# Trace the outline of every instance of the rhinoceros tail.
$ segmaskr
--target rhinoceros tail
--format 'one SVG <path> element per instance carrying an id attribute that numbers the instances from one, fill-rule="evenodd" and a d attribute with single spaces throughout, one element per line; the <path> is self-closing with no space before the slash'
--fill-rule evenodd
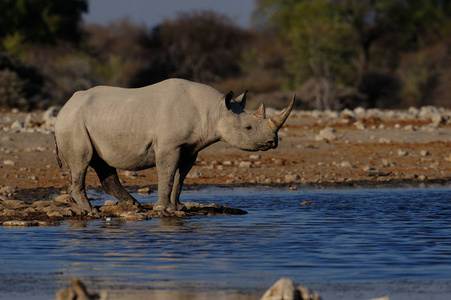
<path id="1" fill-rule="evenodd" d="M 56 151 L 56 156 L 57 162 L 60 168 L 62 168 L 62 162 L 59 156 L 58 146 L 56 138 L 56 135 L 54 135 L 54 139 Z"/>

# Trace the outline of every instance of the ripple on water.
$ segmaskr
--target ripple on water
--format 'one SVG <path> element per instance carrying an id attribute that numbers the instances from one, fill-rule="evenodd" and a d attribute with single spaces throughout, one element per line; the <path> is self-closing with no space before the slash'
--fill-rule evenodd
<path id="1" fill-rule="evenodd" d="M 208 287 L 213 281 L 216 287 L 231 288 L 269 286 L 279 277 L 286 276 L 301 282 L 317 282 L 351 280 L 447 279 L 451 277 L 451 213 L 450 188 L 422 189 L 365 189 L 299 190 L 292 192 L 271 188 L 212 188 L 186 191 L 182 195 L 184 201 L 222 204 L 247 210 L 250 214 L 241 216 L 196 217 L 176 219 L 164 218 L 145 221 L 68 221 L 57 227 L 15 228 L 0 228 L 0 274 L 55 274 L 62 279 L 74 276 L 94 279 L 99 285 L 116 282 L 127 285 L 178 286 L 182 285 Z M 156 196 L 134 195 L 142 202 L 156 200 Z M 308 200 L 308 206 L 299 204 Z"/>

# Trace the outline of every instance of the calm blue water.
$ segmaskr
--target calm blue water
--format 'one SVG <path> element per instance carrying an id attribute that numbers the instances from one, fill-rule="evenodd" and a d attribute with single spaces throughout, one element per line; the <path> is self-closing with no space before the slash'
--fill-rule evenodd
<path id="1" fill-rule="evenodd" d="M 267 288 L 282 276 L 289 277 L 298 282 L 321 282 L 421 280 L 436 281 L 451 279 L 451 188 L 297 190 L 290 192 L 282 189 L 257 187 L 259 188 L 210 188 L 183 191 L 182 201 L 223 204 L 246 210 L 250 214 L 237 216 L 195 217 L 176 219 L 154 219 L 147 221 L 113 221 L 65 222 L 57 227 L 12 228 L 0 227 L 0 298 L 36 291 L 37 295 L 54 295 L 55 290 L 65 285 L 69 277 L 79 277 L 98 288 L 122 287 L 207 289 L 213 287 L 221 289 Z M 149 196 L 135 195 L 142 202 L 156 202 L 156 193 Z M 301 205 L 304 200 L 315 204 Z"/>

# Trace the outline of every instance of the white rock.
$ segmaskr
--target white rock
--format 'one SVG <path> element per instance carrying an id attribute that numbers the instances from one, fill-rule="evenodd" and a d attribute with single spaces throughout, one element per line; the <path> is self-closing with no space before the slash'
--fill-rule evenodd
<path id="1" fill-rule="evenodd" d="M 330 127 L 327 127 L 323 129 L 319 132 L 319 135 L 320 137 L 330 141 L 335 140 L 337 139 L 337 135 L 335 134 L 336 130 L 334 128 Z"/>
<path id="2" fill-rule="evenodd" d="M 340 164 L 341 167 L 346 168 L 353 168 L 352 164 L 348 161 L 342 161 Z"/>
<path id="3" fill-rule="evenodd" d="M 138 194 L 149 194 L 151 193 L 151 189 L 148 187 L 144 187 L 146 188 L 141 188 L 137 190 Z"/>
<path id="4" fill-rule="evenodd" d="M 30 113 L 26 115 L 24 122 L 24 126 L 27 127 L 33 127 L 40 123 L 39 122 L 37 115 L 34 113 Z"/>
<path id="5" fill-rule="evenodd" d="M 9 197 L 13 196 L 14 193 L 17 192 L 17 188 L 12 186 L 2 186 L 4 187 L 0 187 L 0 195 L 8 196 Z"/>
<path id="6" fill-rule="evenodd" d="M 15 121 L 11 124 L 10 129 L 17 132 L 23 129 L 24 127 L 24 126 L 23 122 L 22 122 L 18 120 Z"/>
<path id="7" fill-rule="evenodd" d="M 68 194 L 63 194 L 65 195 L 60 195 L 54 198 L 55 201 L 58 202 L 67 203 L 71 203 L 72 201 L 72 199 L 70 195 Z"/>
<path id="8" fill-rule="evenodd" d="M 114 200 L 106 200 L 104 203 L 105 206 L 110 206 L 117 205 L 118 203 L 118 201 Z"/>
<path id="9" fill-rule="evenodd" d="M 292 280 L 288 278 L 281 278 L 269 289 L 266 291 L 260 300 L 300 300 L 298 299 L 307 300 L 320 300 L 321 298 L 316 292 L 312 291 L 306 287 L 298 285 L 296 286 Z"/>
<path id="10" fill-rule="evenodd" d="M 398 149 L 397 153 L 399 157 L 400 156 L 407 156 L 408 154 L 408 152 L 407 151 L 402 149 Z"/>
<path id="11" fill-rule="evenodd" d="M 252 162 L 248 161 L 241 161 L 238 166 L 241 168 L 251 168 L 252 166 Z"/>
<path id="12" fill-rule="evenodd" d="M 352 117 L 355 118 L 355 114 L 354 111 L 351 110 L 346 108 L 347 109 L 344 109 L 341 113 L 342 117 L 343 116 L 347 115 Z"/>
<path id="13" fill-rule="evenodd" d="M 188 173 L 187 178 L 194 179 L 202 177 L 204 175 L 201 172 L 197 171 L 192 171 Z"/>
<path id="14" fill-rule="evenodd" d="M 58 113 L 58 109 L 54 106 L 50 106 L 44 113 L 43 111 L 42 119 L 45 127 L 49 128 L 53 127 L 56 120 L 56 117 Z"/>
<path id="15" fill-rule="evenodd" d="M 138 173 L 134 171 L 125 171 L 124 174 L 127 178 L 131 178 L 139 176 L 138 175 Z"/>
<path id="16" fill-rule="evenodd" d="M 260 159 L 261 157 L 261 155 L 257 154 L 252 154 L 248 157 L 251 159 Z"/>
<path id="17" fill-rule="evenodd" d="M 436 126 L 438 126 L 442 124 L 446 124 L 446 120 L 443 116 L 439 114 L 436 114 L 432 116 L 431 121 L 432 119 L 432 124 Z"/>
<path id="18" fill-rule="evenodd" d="M 409 131 L 413 132 L 418 130 L 418 127 L 417 127 L 413 125 L 407 125 L 403 128 L 407 131 Z"/>
<path id="19" fill-rule="evenodd" d="M 285 174 L 284 180 L 285 178 L 285 182 L 294 182 L 299 180 L 300 178 L 301 177 L 297 174 L 287 174 L 286 176 Z"/>
<path id="20" fill-rule="evenodd" d="M 358 121 L 354 123 L 354 125 L 357 129 L 361 130 L 365 130 L 366 128 L 366 126 L 360 121 Z"/>
<path id="21" fill-rule="evenodd" d="M 428 156 L 430 154 L 428 150 L 421 150 L 420 153 L 421 156 Z"/>
<path id="22" fill-rule="evenodd" d="M 380 138 L 379 141 L 379 143 L 391 143 L 392 141 L 390 139 L 386 138 Z"/>
<path id="23" fill-rule="evenodd" d="M 366 111 L 365 108 L 361 107 L 358 107 L 354 109 L 354 112 L 357 117 L 364 117 L 366 115 Z"/>
<path id="24" fill-rule="evenodd" d="M 15 162 L 11 160 L 4 160 L 3 163 L 4 165 L 8 165 L 13 166 L 15 165 Z"/>

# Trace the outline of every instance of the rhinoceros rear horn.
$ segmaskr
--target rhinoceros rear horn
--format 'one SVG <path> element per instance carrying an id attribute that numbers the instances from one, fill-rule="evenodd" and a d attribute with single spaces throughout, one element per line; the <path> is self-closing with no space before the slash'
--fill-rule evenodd
<path id="1" fill-rule="evenodd" d="M 275 130 L 278 130 L 284 124 L 288 117 L 294 105 L 295 101 L 295 96 L 293 93 L 293 97 L 291 101 L 289 106 L 280 114 L 274 117 L 271 117 L 270 120 L 271 127 Z"/>
<path id="2" fill-rule="evenodd" d="M 266 115 L 265 108 L 264 104 L 262 103 L 258 109 L 253 113 L 253 116 L 260 119 L 266 119 Z"/>

